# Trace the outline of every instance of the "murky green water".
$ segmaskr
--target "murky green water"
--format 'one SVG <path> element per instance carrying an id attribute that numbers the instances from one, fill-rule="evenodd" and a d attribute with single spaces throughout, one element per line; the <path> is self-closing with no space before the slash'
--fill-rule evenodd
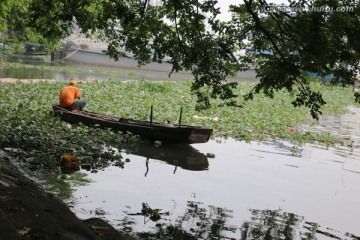
<path id="1" fill-rule="evenodd" d="M 100 73 L 94 72 L 94 65 L 80 63 L 68 61 L 55 62 L 51 62 L 49 57 L 20 56 L 16 57 L 12 57 L 8 59 L 10 62 L 21 63 L 38 66 L 52 66 L 61 67 L 56 71 L 48 69 L 34 68 L 27 68 L 23 66 L 11 67 L 4 67 L 0 68 L 0 78 L 32 79 L 52 79 L 58 81 L 67 81 L 72 79 L 81 80 L 107 80 L 110 78 L 117 78 L 120 80 L 127 80 L 132 78 L 127 74 L 130 70 L 121 70 L 116 71 L 116 69 L 108 67 L 96 67 L 97 70 L 100 69 L 104 72 L 108 71 L 110 73 Z M 64 68 L 69 67 L 75 70 L 71 72 Z M 77 72 L 76 69 L 80 69 Z"/>
<path id="2" fill-rule="evenodd" d="M 192 73 L 183 71 L 175 72 L 170 75 L 172 67 L 167 61 L 160 64 L 156 63 L 150 63 L 139 68 L 136 60 L 132 58 L 121 58 L 116 62 L 101 54 L 84 51 L 79 51 L 74 54 L 69 54 L 65 60 L 59 61 L 50 61 L 50 56 L 45 57 L 33 56 L 15 56 L 6 58 L 9 62 L 24 63 L 31 65 L 42 66 L 56 66 L 61 68 L 56 71 L 51 71 L 47 69 L 36 69 L 21 67 L 14 68 L 8 67 L 0 67 L 0 78 L 36 79 L 53 79 L 59 81 L 67 81 L 72 79 L 81 80 L 106 80 L 110 78 L 122 81 L 127 80 L 135 80 L 144 79 L 156 81 L 177 80 L 186 80 L 193 79 Z M 256 73 L 252 70 L 239 72 L 237 76 L 228 78 L 229 81 L 256 81 Z M 69 71 L 65 69 L 62 70 L 61 67 L 69 67 L 79 71 Z"/>
<path id="3" fill-rule="evenodd" d="M 82 218 L 101 217 L 109 221 L 120 230 L 138 233 L 139 239 L 360 239 L 360 151 L 356 141 L 359 135 L 359 122 L 360 110 L 352 108 L 350 113 L 339 118 L 323 119 L 316 131 L 330 130 L 355 139 L 353 146 L 336 146 L 329 149 L 319 146 L 309 144 L 297 149 L 288 142 L 243 143 L 232 140 L 211 141 L 207 143 L 184 148 L 176 147 L 170 148 L 148 146 L 122 153 L 124 157 L 129 159 L 124 168 L 110 167 L 96 173 L 88 173 L 93 182 L 89 185 L 78 187 L 69 201 L 77 215 Z M 156 223 L 141 215 L 143 201 L 152 208 L 161 209 L 162 219 Z M 208 153 L 214 154 L 215 158 L 208 158 Z"/>

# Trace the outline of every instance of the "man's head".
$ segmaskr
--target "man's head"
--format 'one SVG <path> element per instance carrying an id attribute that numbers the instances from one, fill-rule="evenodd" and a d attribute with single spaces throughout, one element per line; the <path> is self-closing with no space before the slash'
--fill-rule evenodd
<path id="1" fill-rule="evenodd" d="M 68 85 L 77 86 L 77 82 L 75 80 L 72 80 L 68 83 L 70 84 Z"/>

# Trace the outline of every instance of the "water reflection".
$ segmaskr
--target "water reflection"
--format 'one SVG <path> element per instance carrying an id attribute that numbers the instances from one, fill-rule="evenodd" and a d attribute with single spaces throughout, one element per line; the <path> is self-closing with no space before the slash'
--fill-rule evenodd
<path id="1" fill-rule="evenodd" d="M 281 210 L 264 210 L 250 209 L 252 215 L 251 220 L 244 222 L 241 229 L 241 240 L 256 239 L 272 240 L 283 239 L 291 240 L 300 239 L 360 239 L 353 234 L 347 234 L 343 235 L 334 229 L 325 228 L 316 223 L 306 221 L 305 218 L 292 213 L 285 212 Z"/>
<path id="2" fill-rule="evenodd" d="M 177 218 L 175 224 L 168 224 L 169 219 L 164 219 L 154 226 L 154 232 L 141 232 L 136 234 L 142 239 L 152 240 L 159 239 L 172 239 L 176 240 L 185 239 L 189 240 L 196 239 L 216 239 L 263 240 L 278 240 L 282 239 L 291 240 L 298 240 L 335 239 L 352 240 L 359 239 L 359 237 L 349 233 L 343 234 L 331 228 L 325 228 L 316 223 L 308 221 L 303 217 L 298 215 L 280 210 L 268 210 L 250 209 L 250 215 L 249 219 L 243 222 L 240 228 L 235 225 L 228 224 L 229 220 L 233 218 L 233 211 L 225 208 L 204 205 L 202 202 L 188 201 L 186 208 L 185 213 Z M 135 219 L 128 218 L 127 220 L 122 222 L 123 227 L 125 224 L 127 232 L 137 223 Z"/>
<path id="3" fill-rule="evenodd" d="M 267 145 L 272 146 L 271 148 L 267 150 L 261 149 L 262 150 L 258 149 L 255 151 L 263 153 L 268 154 L 280 155 L 297 157 L 301 158 L 303 153 L 303 149 L 301 146 L 297 146 L 289 142 L 283 141 L 275 140 L 273 141 L 264 141 L 263 144 Z"/>
<path id="4" fill-rule="evenodd" d="M 357 108 L 347 115 L 343 116 L 341 121 L 334 119 L 320 123 L 319 129 L 331 131 L 349 139 L 351 146 L 347 143 L 329 148 L 311 143 L 298 147 L 286 141 L 272 142 L 239 142 L 232 139 L 212 140 L 205 144 L 172 147 L 162 146 L 158 148 L 151 145 L 144 145 L 124 150 L 123 157 L 129 159 L 123 169 L 111 165 L 94 174 L 89 173 L 89 178 L 93 181 L 89 186 L 78 187 L 74 194 L 74 212 L 81 218 L 93 218 L 97 208 L 107 213 L 101 216 L 122 231 L 133 233 L 140 239 L 233 239 L 238 240 L 267 239 L 271 240 L 286 239 L 292 240 L 305 239 L 340 239 L 351 240 L 360 239 L 360 215 L 358 211 L 360 207 L 360 151 L 357 143 L 360 112 Z M 144 216 L 133 214 L 141 212 L 141 205 L 145 201 L 151 208 L 170 213 L 156 222 L 144 221 Z M 214 153 L 214 158 L 207 158 L 206 152 Z"/>
<path id="5" fill-rule="evenodd" d="M 232 211 L 226 209 L 213 206 L 205 206 L 203 202 L 188 201 L 184 215 L 178 217 L 176 220 L 174 225 L 170 225 L 163 222 L 156 225 L 156 232 L 152 233 L 146 232 L 136 234 L 142 238 L 140 239 L 232 239 L 225 236 L 227 236 L 226 232 L 234 233 L 238 231 L 238 227 L 227 224 L 228 218 L 232 218 Z"/>
<path id="6" fill-rule="evenodd" d="M 146 158 L 146 170 L 145 177 L 149 173 L 150 169 L 149 159 L 159 160 L 163 161 L 170 165 L 175 166 L 173 173 L 175 174 L 179 166 L 183 169 L 194 171 L 201 171 L 208 170 L 209 164 L 206 156 L 193 147 L 189 145 L 165 145 L 157 147 L 152 144 L 143 143 L 132 147 L 125 150 L 128 154 L 140 156 Z"/>
<path id="7" fill-rule="evenodd" d="M 353 213 L 359 209 L 360 186 L 359 188 L 360 175 L 343 169 L 341 163 L 345 161 L 343 157 L 330 150 L 317 148 L 307 145 L 300 149 L 298 155 L 293 155 L 291 143 L 245 143 L 227 139 L 219 143 L 212 140 L 205 144 L 189 146 L 182 150 L 164 146 L 157 148 L 151 145 L 140 146 L 122 153 L 129 159 L 124 170 L 111 165 L 95 174 L 88 173 L 93 184 L 78 188 L 74 195 L 75 200 L 73 209 L 80 218 L 94 217 L 95 209 L 101 209 L 108 214 L 101 216 L 109 221 L 120 230 L 135 234 L 141 239 L 296 239 L 355 239 L 359 232 L 357 225 L 360 219 L 359 215 Z M 133 213 L 140 213 L 142 202 L 147 202 L 151 208 L 171 213 L 163 216 L 158 222 L 146 221 L 143 216 Z M 216 157 L 206 159 L 205 153 L 210 150 Z"/>
<path id="8" fill-rule="evenodd" d="M 295 239 L 360 239 L 354 235 L 347 233 L 344 235 L 334 229 L 323 227 L 317 223 L 306 221 L 304 217 L 299 216 L 292 213 L 283 212 L 282 210 L 273 211 L 267 210 L 256 210 L 252 209 L 251 211 L 253 216 L 252 221 L 243 223 L 242 239 L 290 239 L 288 240 Z"/>

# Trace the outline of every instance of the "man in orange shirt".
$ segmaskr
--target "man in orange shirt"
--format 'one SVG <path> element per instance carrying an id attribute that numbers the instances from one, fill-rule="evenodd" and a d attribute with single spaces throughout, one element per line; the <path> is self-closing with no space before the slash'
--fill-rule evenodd
<path id="1" fill-rule="evenodd" d="M 82 100 L 80 100 L 80 93 L 79 89 L 75 86 L 77 86 L 77 82 L 75 80 L 71 80 L 68 86 L 62 88 L 60 92 L 59 101 L 61 107 L 71 111 L 76 110 L 81 110 L 85 107 L 86 103 L 86 101 Z M 75 99 L 79 99 L 79 100 L 75 101 Z"/>

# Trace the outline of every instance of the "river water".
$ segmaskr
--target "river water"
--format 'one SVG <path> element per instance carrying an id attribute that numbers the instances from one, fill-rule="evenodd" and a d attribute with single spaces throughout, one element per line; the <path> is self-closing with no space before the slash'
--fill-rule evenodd
<path id="1" fill-rule="evenodd" d="M 68 53 L 69 57 L 61 61 L 51 61 L 50 56 L 46 57 L 41 57 L 21 55 L 14 56 L 6 58 L 8 61 L 33 65 L 55 66 L 60 68 L 56 71 L 48 69 L 42 69 L 19 67 L 14 68 L 10 67 L 0 67 L 0 78 L 35 79 L 53 79 L 57 81 L 80 80 L 107 80 L 110 78 L 119 80 L 119 81 L 144 79 L 156 81 L 163 81 L 170 80 L 177 81 L 193 79 L 192 73 L 184 71 L 174 72 L 169 76 L 171 72 L 171 65 L 165 61 L 161 63 L 150 63 L 139 68 L 137 61 L 133 58 L 127 58 L 123 57 L 116 61 L 109 59 L 106 55 L 95 52 L 87 51 L 79 51 L 72 53 Z M 227 81 L 252 81 L 256 79 L 256 72 L 252 69 L 243 72 L 239 72 L 236 77 L 229 77 Z M 76 71 L 69 71 L 60 67 L 71 67 Z"/>
<path id="2" fill-rule="evenodd" d="M 109 221 L 119 230 L 138 233 L 139 239 L 171 239 L 360 239 L 360 123 L 360 109 L 350 108 L 350 112 L 340 117 L 322 117 L 320 125 L 309 129 L 316 131 L 328 131 L 350 141 L 343 146 L 335 146 L 328 149 L 320 145 L 312 144 L 297 147 L 288 142 L 254 142 L 248 143 L 227 139 L 212 140 L 207 143 L 185 147 L 175 146 L 171 147 L 144 145 L 135 149 L 123 150 L 122 154 L 127 161 L 123 169 L 113 166 L 96 173 L 87 173 L 92 183 L 86 186 L 76 187 L 72 199 L 68 200 L 73 210 L 80 218 L 101 217 Z M 150 208 L 160 209 L 161 219 L 156 223 L 141 214 L 142 203 L 147 203 Z"/>

